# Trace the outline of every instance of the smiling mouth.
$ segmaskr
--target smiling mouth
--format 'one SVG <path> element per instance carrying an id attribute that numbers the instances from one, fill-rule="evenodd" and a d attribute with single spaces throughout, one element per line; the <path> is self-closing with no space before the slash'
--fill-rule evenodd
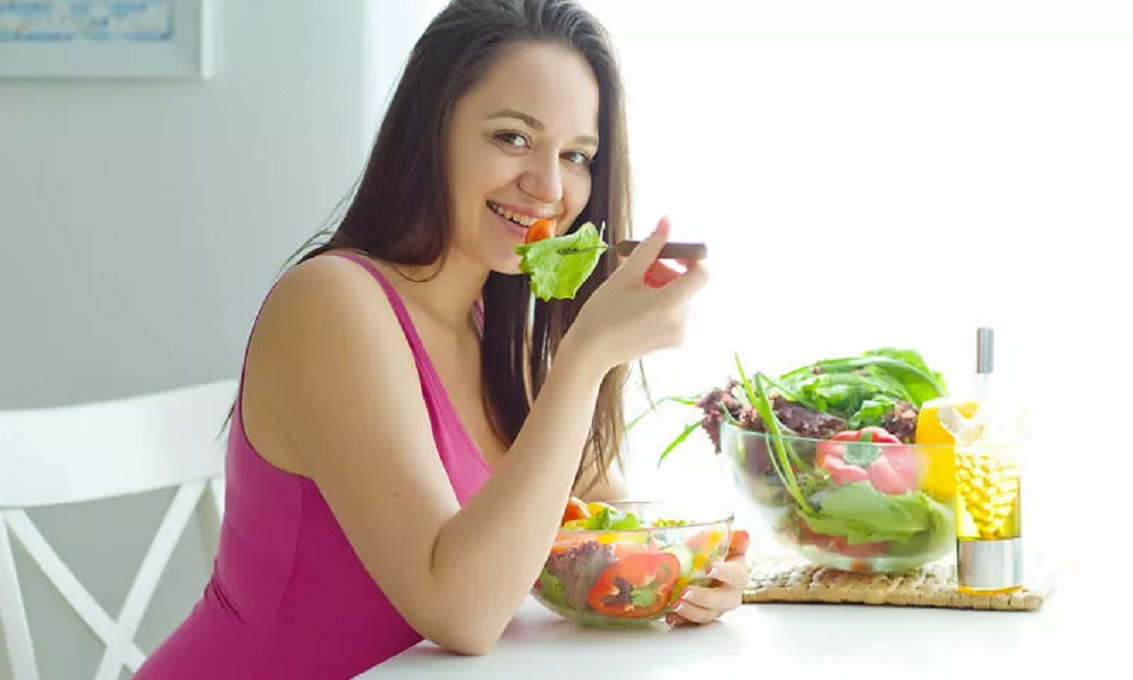
<path id="1" fill-rule="evenodd" d="M 510 211 L 491 201 L 487 201 L 487 205 L 489 209 L 513 223 L 524 228 L 528 228 L 541 219 L 549 219 L 524 215 Z"/>

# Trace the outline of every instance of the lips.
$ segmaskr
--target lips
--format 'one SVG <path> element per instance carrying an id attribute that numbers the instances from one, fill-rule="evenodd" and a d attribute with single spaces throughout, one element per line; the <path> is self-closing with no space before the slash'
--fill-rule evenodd
<path id="1" fill-rule="evenodd" d="M 543 215 L 531 212 L 522 212 L 510 209 L 492 201 L 487 201 L 487 205 L 489 209 L 513 223 L 521 227 L 525 228 L 529 227 L 538 220 L 543 219 L 555 220 L 554 216 L 548 215 Z"/>
<path id="2" fill-rule="evenodd" d="M 495 212 L 494 216 L 498 221 L 502 228 L 507 230 L 512 233 L 515 237 L 522 241 L 526 239 L 526 235 L 528 231 L 528 227 L 523 226 Z"/>

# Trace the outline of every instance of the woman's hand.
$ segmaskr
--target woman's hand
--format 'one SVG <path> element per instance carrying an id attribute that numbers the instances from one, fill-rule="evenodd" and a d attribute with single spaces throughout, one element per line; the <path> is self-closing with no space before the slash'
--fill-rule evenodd
<path id="1" fill-rule="evenodd" d="M 603 372 L 617 365 L 632 362 L 651 352 L 680 345 L 684 339 L 687 302 L 707 282 L 707 271 L 701 262 L 689 263 L 687 271 L 679 272 L 664 267 L 657 259 L 668 238 L 670 226 L 667 219 L 662 219 L 652 234 L 644 239 L 588 300 L 565 338 L 578 348 Z"/>
<path id="2" fill-rule="evenodd" d="M 674 626 L 710 623 L 726 612 L 736 608 L 742 604 L 742 595 L 749 578 L 749 573 L 746 554 L 750 541 L 749 534 L 743 530 L 734 530 L 730 547 L 725 560 L 709 568 L 708 574 L 714 581 L 713 586 L 688 586 L 675 610 L 667 616 L 666 622 Z"/>

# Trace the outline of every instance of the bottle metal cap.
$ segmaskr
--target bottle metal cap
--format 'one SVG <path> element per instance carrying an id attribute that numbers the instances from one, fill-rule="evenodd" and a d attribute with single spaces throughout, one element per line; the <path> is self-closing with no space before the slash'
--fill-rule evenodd
<path id="1" fill-rule="evenodd" d="M 986 374 L 991 373 L 993 369 L 994 347 L 994 334 L 993 329 L 986 327 L 981 327 L 977 329 L 977 374 Z"/>

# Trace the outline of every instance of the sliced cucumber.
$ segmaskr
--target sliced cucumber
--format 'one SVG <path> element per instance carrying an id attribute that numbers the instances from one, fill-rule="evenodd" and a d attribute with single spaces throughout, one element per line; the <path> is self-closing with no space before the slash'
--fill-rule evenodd
<path id="1" fill-rule="evenodd" d="M 678 543 L 666 547 L 661 551 L 671 553 L 678 558 L 680 566 L 682 578 L 690 578 L 693 570 L 694 553 L 686 544 Z"/>

